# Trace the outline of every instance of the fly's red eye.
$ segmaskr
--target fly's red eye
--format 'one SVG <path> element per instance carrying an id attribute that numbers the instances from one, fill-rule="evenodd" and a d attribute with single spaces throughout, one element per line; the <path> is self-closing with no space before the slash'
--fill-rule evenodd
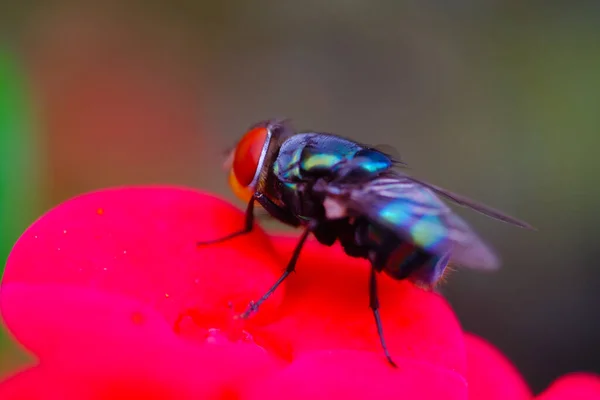
<path id="1" fill-rule="evenodd" d="M 257 127 L 247 132 L 238 144 L 235 151 L 235 155 L 233 163 L 233 170 L 238 181 L 241 186 L 245 187 L 251 184 L 258 168 L 261 154 L 268 137 L 268 130 L 264 127 Z"/>

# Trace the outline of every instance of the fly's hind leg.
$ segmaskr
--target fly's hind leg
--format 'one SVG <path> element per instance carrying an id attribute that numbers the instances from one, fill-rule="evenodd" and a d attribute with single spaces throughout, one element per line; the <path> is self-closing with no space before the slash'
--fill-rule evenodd
<path id="1" fill-rule="evenodd" d="M 380 342 L 386 357 L 391 366 L 397 368 L 396 364 L 393 360 L 387 348 L 386 342 L 384 337 L 382 324 L 379 312 L 379 301 L 377 291 L 376 272 L 375 267 L 371 267 L 369 286 L 369 295 L 370 307 L 372 310 L 374 317 Z"/>

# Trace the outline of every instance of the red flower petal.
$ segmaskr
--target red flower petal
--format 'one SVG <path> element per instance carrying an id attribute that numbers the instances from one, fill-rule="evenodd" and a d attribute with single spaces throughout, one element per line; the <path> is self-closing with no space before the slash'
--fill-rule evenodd
<path id="1" fill-rule="evenodd" d="M 248 236 L 236 239 L 235 246 L 219 244 L 196 249 L 195 241 L 211 239 L 240 228 L 243 224 L 243 214 L 227 203 L 195 191 L 170 188 L 130 188 L 96 192 L 67 201 L 38 220 L 19 240 L 9 258 L 0 293 L 0 307 L 6 324 L 19 340 L 41 358 L 43 365 L 66 369 L 84 372 L 105 386 L 129 369 L 152 377 L 149 382 L 163 382 L 166 388 L 191 386 L 192 393 L 211 391 L 251 378 L 272 363 L 272 358 L 251 342 L 239 344 L 231 343 L 243 338 L 231 323 L 232 312 L 227 305 L 229 301 L 245 303 L 259 295 L 260 287 L 273 282 L 280 265 L 265 235 L 259 230 Z M 195 342 L 186 341 L 174 331 L 176 320 L 189 313 L 193 318 L 192 329 L 183 325 Z M 219 351 L 206 346 L 206 339 L 216 341 L 209 328 L 222 328 Z M 282 294 L 278 294 L 265 309 L 274 308 Z M 96 391 L 101 391 L 99 386 L 85 383 Z M 69 384 L 77 384 L 74 377 Z"/>
<path id="2" fill-rule="evenodd" d="M 600 375 L 584 373 L 573 373 L 562 377 L 557 380 L 547 389 L 535 399 L 542 400 L 596 400 L 600 399 Z"/>
<path id="3" fill-rule="evenodd" d="M 287 279 L 286 295 L 279 311 L 280 319 L 266 327 L 261 331 L 271 344 L 275 343 L 282 352 L 293 352 L 294 356 L 309 351 L 324 349 L 342 349 L 367 350 L 377 353 L 385 366 L 385 359 L 382 352 L 368 298 L 369 265 L 367 261 L 349 257 L 337 246 L 330 249 L 313 241 L 308 243 L 300 257 L 295 273 Z M 410 283 L 393 280 L 381 273 L 378 280 L 382 322 L 387 343 L 393 357 L 412 358 L 464 374 L 466 365 L 462 332 L 456 318 L 445 300 L 439 295 L 420 289 Z M 274 241 L 284 260 L 288 260 L 297 240 L 292 238 L 279 238 Z"/>
<path id="4" fill-rule="evenodd" d="M 14 283 L 3 286 L 2 294 L 6 319 L 19 321 L 18 332 L 26 332 L 25 341 L 44 344 L 41 351 L 44 374 L 38 379 L 55 381 L 45 374 L 60 375 L 64 384 L 78 395 L 70 398 L 87 398 L 95 393 L 100 398 L 130 398 L 147 393 L 162 393 L 157 398 L 196 398 L 217 397 L 227 390 L 233 390 L 242 383 L 263 376 L 278 365 L 265 351 L 251 342 L 232 343 L 225 335 L 207 332 L 194 340 L 185 340 L 175 334 L 162 315 L 138 301 L 116 295 L 64 285 L 35 285 Z M 24 313 L 32 318 L 15 318 L 15 313 Z"/>
<path id="5" fill-rule="evenodd" d="M 42 217 L 28 229 L 16 244 L 7 262 L 3 283 L 52 284 L 71 285 L 130 297 L 150 305 L 172 324 L 189 309 L 197 321 L 201 320 L 207 329 L 230 321 L 232 312 L 228 307 L 229 302 L 245 304 L 259 295 L 260 288 L 272 282 L 281 267 L 264 233 L 258 229 L 250 235 L 238 238 L 229 244 L 219 244 L 196 248 L 195 243 L 199 240 L 209 240 L 243 227 L 243 214 L 232 206 L 214 197 L 190 190 L 171 188 L 126 188 L 100 191 L 75 198 L 60 205 Z M 37 317 L 16 312 L 6 316 L 6 323 L 20 340 L 29 334 L 18 329 L 22 319 Z M 29 337 L 21 342 L 40 353 L 48 342 L 39 337 Z M 61 320 L 65 333 L 71 329 L 70 324 L 78 324 L 77 319 L 66 317 Z M 265 309 L 274 308 L 283 294 L 279 292 Z M 5 308 L 6 304 L 0 292 L 0 307 Z M 49 298 L 31 300 L 39 303 L 53 300 Z M 56 307 L 54 314 L 65 313 Z"/>
<path id="6" fill-rule="evenodd" d="M 21 376 L 39 376 L 40 384 L 61 382 L 80 398 L 112 398 L 151 394 L 177 397 L 238 395 L 243 386 L 257 394 L 258 382 L 273 395 L 294 381 L 290 377 L 299 372 L 298 382 L 314 382 L 313 389 L 331 393 L 363 393 L 368 386 L 377 387 L 376 393 L 444 394 L 444 398 L 466 398 L 464 339 L 452 311 L 440 296 L 416 288 L 411 284 L 380 277 L 380 300 L 385 333 L 392 354 L 401 365 L 399 370 L 392 369 L 384 360 L 368 303 L 368 262 L 344 256 L 338 247 L 330 249 L 313 242 L 302 255 L 296 273 L 266 302 L 257 316 L 248 321 L 234 321 L 228 303 L 232 301 L 235 309 L 244 308 L 249 300 L 258 298 L 273 284 L 286 262 L 297 239 L 280 239 L 275 242 L 282 255 L 276 255 L 266 236 L 261 231 L 224 243 L 196 248 L 196 240 L 209 240 L 242 228 L 244 214 L 218 199 L 191 190 L 168 188 L 122 188 L 90 193 L 62 204 L 38 220 L 19 240 L 9 258 L 0 294 L 0 309 L 6 322 L 18 339 L 41 358 L 41 366 Z M 241 332 L 245 324 L 258 343 L 295 361 L 279 374 L 272 375 L 281 365 Z"/>
<path id="7" fill-rule="evenodd" d="M 528 399 L 532 398 L 532 393 L 523 379 L 515 367 L 511 364 L 509 360 L 494 347 L 482 339 L 470 334 L 465 334 L 465 341 L 467 353 L 467 378 L 469 385 L 469 400 L 504 400 L 509 399 L 513 400 Z"/>
<path id="8" fill-rule="evenodd" d="M 372 399 L 383 400 L 387 399 L 452 400 L 467 400 L 467 387 L 465 379 L 459 374 L 426 363 L 418 362 L 413 359 L 397 358 L 399 369 L 394 369 L 385 364 L 378 355 L 370 352 L 346 351 L 323 351 L 321 352 L 305 353 L 287 368 L 263 380 L 255 382 L 243 398 L 260 400 L 277 399 Z"/>

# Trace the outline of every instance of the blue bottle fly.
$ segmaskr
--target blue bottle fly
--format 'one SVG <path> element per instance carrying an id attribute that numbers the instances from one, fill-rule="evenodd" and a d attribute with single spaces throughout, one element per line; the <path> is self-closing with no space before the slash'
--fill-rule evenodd
<path id="1" fill-rule="evenodd" d="M 489 270 L 498 268 L 499 262 L 492 250 L 439 198 L 441 197 L 499 220 L 524 228 L 533 229 L 530 225 L 493 209 L 431 184 L 407 175 L 401 170 L 404 164 L 382 151 L 332 134 L 312 132 L 297 133 L 284 120 L 267 120 L 251 126 L 228 157 L 229 183 L 236 195 L 247 202 L 245 225 L 239 230 L 223 237 L 197 243 L 203 245 L 226 241 L 252 231 L 254 223 L 254 206 L 257 201 L 271 216 L 288 225 L 303 228 L 303 232 L 283 274 L 259 300 L 251 303 L 241 317 L 245 318 L 257 311 L 259 307 L 293 271 L 307 237 L 312 233 L 321 244 L 330 246 L 338 241 L 349 256 L 367 259 L 371 265 L 369 288 L 370 304 L 383 350 L 390 364 L 396 366 L 386 347 L 379 311 L 376 276 L 380 271 L 397 280 L 408 279 L 421 286 L 432 287 L 442 276 L 448 264 Z"/>

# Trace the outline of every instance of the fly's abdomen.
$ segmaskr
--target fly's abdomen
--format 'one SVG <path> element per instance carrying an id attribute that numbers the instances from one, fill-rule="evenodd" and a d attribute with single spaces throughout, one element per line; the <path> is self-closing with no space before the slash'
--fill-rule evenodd
<path id="1" fill-rule="evenodd" d="M 449 260 L 449 256 L 435 256 L 425 251 L 406 242 L 402 242 L 399 246 L 393 249 L 389 254 L 385 262 L 383 271 L 394 279 L 408 279 L 420 285 L 428 286 L 433 286 L 443 275 Z"/>
<path id="2" fill-rule="evenodd" d="M 370 248 L 370 261 L 377 270 L 382 271 L 391 277 L 398 280 L 408 279 L 420 285 L 433 286 L 442 276 L 449 260 L 449 255 L 437 256 L 410 242 L 399 238 L 394 232 L 367 222 L 363 228 L 358 230 L 362 243 Z"/>

